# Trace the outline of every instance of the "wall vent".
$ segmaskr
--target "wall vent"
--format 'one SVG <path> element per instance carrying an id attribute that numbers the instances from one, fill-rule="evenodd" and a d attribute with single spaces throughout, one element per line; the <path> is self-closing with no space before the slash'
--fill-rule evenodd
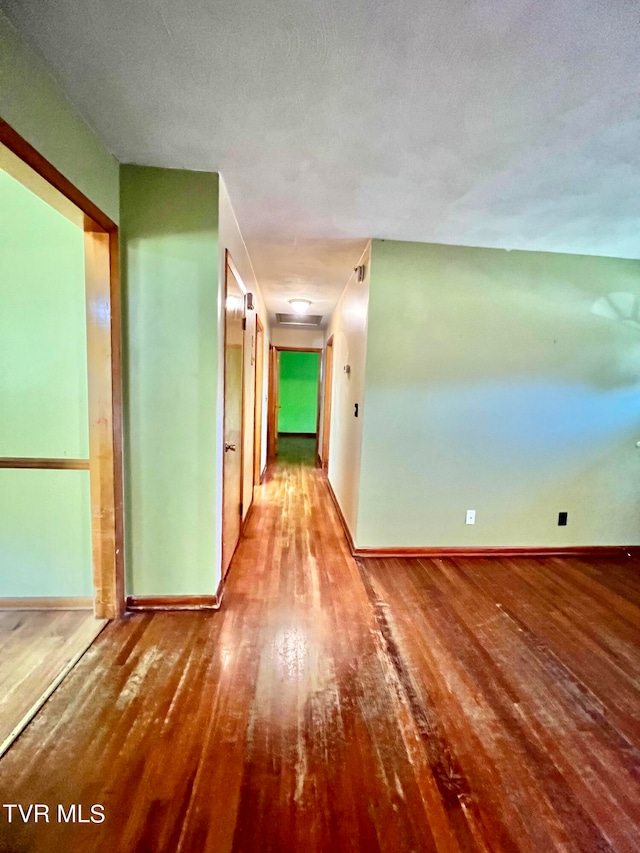
<path id="1" fill-rule="evenodd" d="M 302 315 L 283 313 L 276 313 L 276 318 L 279 325 L 284 326 L 294 326 L 315 327 L 319 327 L 322 320 L 322 315 Z"/>

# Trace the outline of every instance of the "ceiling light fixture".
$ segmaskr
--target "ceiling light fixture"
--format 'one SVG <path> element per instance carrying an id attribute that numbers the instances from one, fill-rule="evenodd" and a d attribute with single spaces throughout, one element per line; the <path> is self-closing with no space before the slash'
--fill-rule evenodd
<path id="1" fill-rule="evenodd" d="M 306 314 L 311 304 L 311 300 L 301 299 L 293 299 L 288 301 L 294 313 L 300 315 Z"/>

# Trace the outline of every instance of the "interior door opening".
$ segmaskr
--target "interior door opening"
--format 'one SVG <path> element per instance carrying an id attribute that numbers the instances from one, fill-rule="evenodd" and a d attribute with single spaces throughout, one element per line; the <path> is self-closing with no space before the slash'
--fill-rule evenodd
<path id="1" fill-rule="evenodd" d="M 0 405 L 6 416 L 0 419 L 0 646 L 4 652 L 0 661 L 0 682 L 9 687 L 0 700 L 0 751 L 2 755 L 106 624 L 124 611 L 120 381 L 120 307 L 117 259 L 117 227 L 5 122 L 0 120 Z"/>
<path id="2" fill-rule="evenodd" d="M 10 493 L 23 495 L 23 524 L 13 524 L 2 534 L 4 560 L 15 559 L 22 553 L 21 564 L 13 569 L 24 574 L 25 561 L 42 574 L 42 582 L 20 587 L 0 584 L 0 606 L 30 606 L 34 599 L 60 599 L 92 606 L 98 618 L 113 618 L 124 612 L 123 520 L 120 339 L 120 300 L 117 226 L 8 125 L 0 119 L 0 166 L 4 215 L 11 196 L 16 206 L 2 231 L 2 316 L 12 329 L 3 339 L 0 392 L 3 408 L 12 413 L 0 429 L 0 475 L 13 481 Z M 71 530 L 55 521 L 56 506 L 68 499 L 78 505 L 76 517 L 88 518 L 83 529 Z M 42 519 L 26 553 L 15 539 L 29 513 L 39 511 Z M 65 576 L 66 564 L 87 567 L 83 585 Z M 51 565 L 42 562 L 59 557 L 60 581 L 47 588 Z M 20 512 L 18 499 L 10 512 Z M 52 543 L 41 539 L 45 534 L 53 537 Z"/>

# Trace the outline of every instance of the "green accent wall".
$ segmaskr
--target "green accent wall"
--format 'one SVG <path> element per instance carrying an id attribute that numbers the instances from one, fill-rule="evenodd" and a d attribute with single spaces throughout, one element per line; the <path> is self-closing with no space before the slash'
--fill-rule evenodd
<path id="1" fill-rule="evenodd" d="M 119 221 L 119 170 L 118 163 L 71 104 L 40 57 L 24 43 L 9 20 L 0 10 L 0 116 L 21 135 L 115 222 Z"/>
<path id="2" fill-rule="evenodd" d="M 315 433 L 317 425 L 318 382 L 319 360 L 318 353 L 304 352 L 280 351 L 279 400 L 278 432 Z"/>
<path id="3" fill-rule="evenodd" d="M 0 169 L 0 456 L 89 458 L 84 261 L 84 238 L 81 230 Z M 92 592 L 91 520 L 88 471 L 0 470 L 0 596 L 89 596 Z"/>
<path id="4" fill-rule="evenodd" d="M 628 545 L 640 543 L 640 455 L 635 445 L 640 436 L 640 261 L 375 240 L 372 250 L 357 541 L 359 547 Z M 476 509 L 476 525 L 464 524 L 467 509 Z M 568 526 L 558 527 L 558 512 L 568 512 Z"/>
<path id="5" fill-rule="evenodd" d="M 125 445 L 127 593 L 137 595 L 213 594 L 216 586 L 215 544 L 216 456 L 216 419 L 218 348 L 218 178 L 216 174 L 124 165 L 121 170 L 121 268 L 123 282 Z"/>

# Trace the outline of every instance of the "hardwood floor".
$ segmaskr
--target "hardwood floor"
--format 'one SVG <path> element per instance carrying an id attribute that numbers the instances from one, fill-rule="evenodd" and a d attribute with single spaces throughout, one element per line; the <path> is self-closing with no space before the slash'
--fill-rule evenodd
<path id="1" fill-rule="evenodd" d="M 235 556 L 220 612 L 135 614 L 108 626 L 0 763 L 1 803 L 42 803 L 50 807 L 50 823 L 24 823 L 0 813 L 0 851 L 60 851 L 279 851 L 390 851 L 639 851 L 640 843 L 640 573 L 632 559 L 352 560 L 324 481 L 302 443 L 281 441 L 278 465 L 270 470 Z M 59 823 L 55 814 L 57 805 L 81 804 L 83 819 L 90 820 L 91 804 L 104 805 L 104 823 Z"/>
<path id="2" fill-rule="evenodd" d="M 25 611 L 21 610 L 0 610 L 0 757 L 10 745 L 106 624 L 104 620 L 96 620 L 91 611 L 58 610 Z"/>

